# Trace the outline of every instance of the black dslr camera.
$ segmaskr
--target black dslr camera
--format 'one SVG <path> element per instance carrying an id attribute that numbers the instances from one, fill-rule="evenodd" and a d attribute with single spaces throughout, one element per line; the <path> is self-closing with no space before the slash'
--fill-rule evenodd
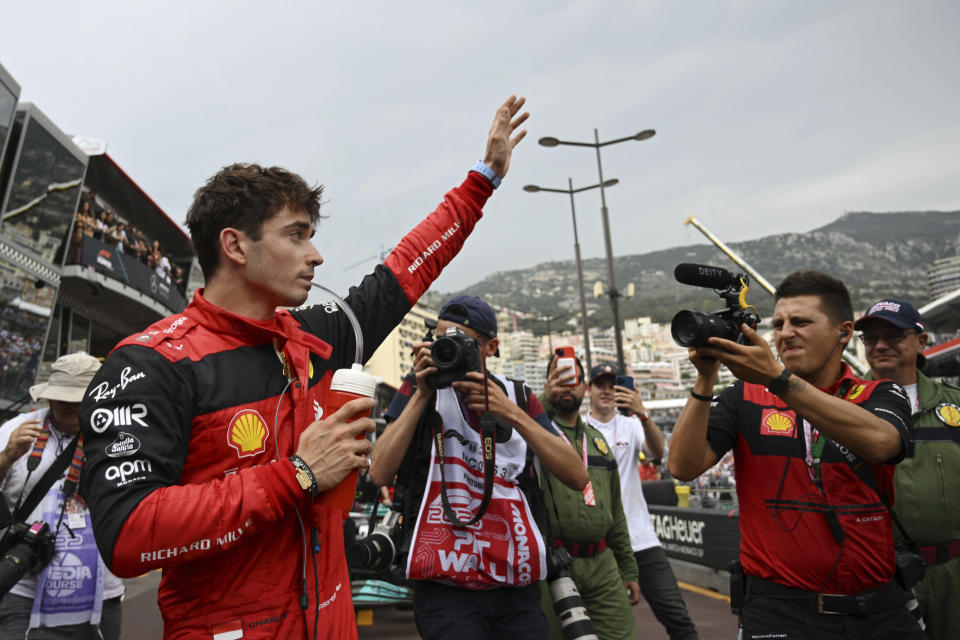
<path id="1" fill-rule="evenodd" d="M 548 574 L 547 578 L 554 610 L 560 623 L 564 640 L 588 640 L 597 638 L 594 628 L 576 584 L 571 577 L 570 566 L 573 558 L 565 547 L 550 547 L 546 554 Z"/>
<path id="2" fill-rule="evenodd" d="M 431 387 L 435 389 L 448 388 L 453 382 L 467 379 L 466 373 L 473 371 L 481 372 L 481 357 L 477 340 L 455 327 L 451 327 L 446 330 L 445 334 L 434 341 L 430 348 L 432 361 L 438 371 L 427 378 Z"/>
<path id="3" fill-rule="evenodd" d="M 681 283 L 696 286 L 713 288 L 726 303 L 726 308 L 711 314 L 688 310 L 681 310 L 673 317 L 671 325 L 671 334 L 678 345 L 685 347 L 706 347 L 709 337 L 717 337 L 745 344 L 749 342 L 742 336 L 741 325 L 746 324 L 755 329 L 761 317 L 755 307 L 746 304 L 745 298 L 749 288 L 749 277 L 745 274 L 734 275 L 722 268 L 710 266 L 684 263 L 676 266 L 674 275 L 676 280 Z"/>
<path id="4" fill-rule="evenodd" d="M 0 542 L 0 599 L 16 584 L 20 581 L 27 572 L 37 572 L 47 565 L 53 557 L 54 552 L 55 538 L 46 522 L 38 521 L 30 525 L 23 523 L 16 523 L 7 528 Z"/>

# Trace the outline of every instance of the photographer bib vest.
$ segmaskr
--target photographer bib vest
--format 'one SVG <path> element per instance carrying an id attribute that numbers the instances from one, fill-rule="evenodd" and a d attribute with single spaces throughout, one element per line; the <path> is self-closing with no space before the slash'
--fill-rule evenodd
<path id="1" fill-rule="evenodd" d="M 529 585 L 543 579 L 546 574 L 545 545 L 525 499 L 516 482 L 526 463 L 527 443 L 514 429 L 508 441 L 496 444 L 494 482 L 492 497 L 485 513 L 477 523 L 466 527 L 456 527 L 445 518 L 441 497 L 441 468 L 435 447 L 431 449 L 430 470 L 413 537 L 414 542 L 408 557 L 407 574 L 410 579 L 428 579 L 470 589 L 484 589 L 505 586 L 516 587 Z M 443 422 L 443 473 L 450 505 L 460 520 L 466 521 L 472 518 L 480 504 L 484 489 L 484 460 L 480 433 L 467 421 L 465 408 L 455 390 L 447 388 L 436 391 L 436 410 Z M 503 383 L 512 402 L 516 402 L 513 384 L 498 376 Z"/>

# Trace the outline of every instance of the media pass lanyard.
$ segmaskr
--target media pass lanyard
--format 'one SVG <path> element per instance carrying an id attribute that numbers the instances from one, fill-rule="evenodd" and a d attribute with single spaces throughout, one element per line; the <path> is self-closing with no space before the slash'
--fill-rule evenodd
<path id="1" fill-rule="evenodd" d="M 596 506 L 596 502 L 594 492 L 592 485 L 592 481 L 588 479 L 587 483 L 583 490 L 583 495 L 584 503 L 588 506 Z M 584 468 L 589 470 L 587 452 L 586 440 L 586 435 L 585 431 L 582 435 L 582 457 Z M 576 449 L 576 448 L 567 437 L 561 428 L 559 430 L 561 436 L 566 443 Z"/>
<path id="2" fill-rule="evenodd" d="M 803 421 L 804 433 L 806 444 L 806 460 L 810 476 L 820 491 L 823 493 L 821 469 L 821 459 L 826 440 L 805 418 Z M 852 380 L 846 379 L 840 385 L 837 391 L 834 395 L 839 398 L 845 398 L 852 385 Z"/>

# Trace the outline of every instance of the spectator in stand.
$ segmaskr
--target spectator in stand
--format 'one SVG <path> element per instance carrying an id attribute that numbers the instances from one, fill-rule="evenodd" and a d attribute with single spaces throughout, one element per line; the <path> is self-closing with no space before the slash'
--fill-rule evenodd
<path id="1" fill-rule="evenodd" d="M 162 277 L 162 268 L 161 263 L 163 255 L 160 240 L 154 240 L 152 243 L 148 260 L 148 266 L 154 269 L 158 277 Z"/>
<path id="2" fill-rule="evenodd" d="M 95 228 L 94 237 L 99 240 L 103 240 L 109 228 L 108 220 L 109 220 L 107 211 L 104 208 L 98 211 Z"/>
<path id="3" fill-rule="evenodd" d="M 112 218 L 114 223 L 108 228 L 104 236 L 104 242 L 110 246 L 118 250 L 122 250 L 124 237 L 125 235 L 122 223 L 117 223 L 114 215 Z"/>
<path id="4" fill-rule="evenodd" d="M 88 206 L 82 218 L 83 222 L 83 235 L 86 237 L 94 237 L 96 230 L 96 219 Z"/>
<path id="5" fill-rule="evenodd" d="M 185 295 L 185 291 L 186 285 L 185 275 L 183 269 L 178 265 L 174 265 L 174 283 L 178 290 L 182 295 Z"/>
<path id="6" fill-rule="evenodd" d="M 127 226 L 126 233 L 127 240 L 124 245 L 124 250 L 126 254 L 136 258 L 139 257 L 136 241 L 136 234 L 140 233 L 138 228 L 137 230 L 132 224 Z"/>
<path id="7" fill-rule="evenodd" d="M 144 235 L 140 229 L 136 229 L 132 243 L 132 245 L 135 249 L 136 255 L 141 262 L 146 263 L 146 257 L 149 251 Z"/>
<path id="8" fill-rule="evenodd" d="M 638 457 L 646 448 L 653 458 L 660 458 L 664 452 L 664 437 L 645 408 L 640 392 L 615 384 L 617 370 L 609 364 L 594 366 L 590 373 L 590 387 L 591 408 L 586 418 L 586 423 L 599 431 L 610 445 L 619 471 L 623 505 L 627 518 L 631 546 L 639 575 L 639 588 L 657 619 L 666 628 L 671 640 L 695 640 L 699 637 L 696 628 L 690 617 L 670 564 L 653 529 L 637 466 Z M 619 412 L 618 407 L 628 411 L 627 415 Z"/>
<path id="9" fill-rule="evenodd" d="M 82 243 L 85 225 L 78 212 L 74 225 L 73 231 L 70 242 L 67 259 L 67 263 L 76 263 L 80 262 L 82 250 Z"/>
<path id="10" fill-rule="evenodd" d="M 163 271 L 162 276 L 164 280 L 167 284 L 170 284 L 172 280 L 171 276 L 172 272 L 171 263 L 167 254 L 163 253 L 161 258 L 160 265 Z"/>
<path id="11" fill-rule="evenodd" d="M 960 551 L 960 520 L 957 497 L 960 493 L 960 388 L 928 378 L 918 369 L 924 362 L 923 350 L 928 342 L 922 317 L 910 303 L 895 299 L 886 299 L 875 303 L 853 328 L 859 330 L 873 379 L 888 378 L 903 386 L 909 398 L 912 415 L 911 429 L 915 443 L 914 456 L 899 463 L 894 474 L 895 496 L 895 511 L 907 534 L 917 543 L 926 563 L 925 576 L 915 587 L 930 638 L 940 640 L 957 638 L 960 633 Z M 895 538 L 902 539 L 902 533 L 894 527 Z"/>

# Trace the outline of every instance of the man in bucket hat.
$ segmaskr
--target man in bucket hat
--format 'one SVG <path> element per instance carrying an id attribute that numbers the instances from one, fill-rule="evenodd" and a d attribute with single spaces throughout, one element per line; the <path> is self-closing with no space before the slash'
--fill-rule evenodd
<path id="1" fill-rule="evenodd" d="M 925 576 L 915 587 L 925 621 L 927 635 L 934 640 L 954 639 L 960 626 L 960 611 L 955 604 L 960 601 L 960 522 L 954 497 L 960 489 L 960 388 L 930 379 L 921 372 L 927 340 L 922 317 L 910 303 L 895 298 L 877 301 L 854 325 L 865 348 L 865 354 L 873 379 L 888 378 L 901 385 L 909 396 L 911 411 L 911 431 L 916 452 L 897 466 L 894 476 L 895 496 L 894 509 L 906 532 L 918 545 L 926 563 Z M 894 527 L 894 535 L 899 541 L 904 535 Z"/>
<path id="2" fill-rule="evenodd" d="M 20 415 L 0 426 L 0 486 L 5 504 L 15 523 L 45 522 L 56 541 L 52 558 L 47 567 L 40 562 L 5 594 L 0 594 L 0 638 L 93 639 L 117 640 L 120 636 L 123 583 L 106 569 L 96 548 L 88 512 L 76 489 L 84 457 L 82 438 L 79 434 L 78 410 L 86 389 L 101 363 L 92 356 L 79 352 L 63 356 L 52 363 L 50 379 L 29 389 L 34 401 L 46 400 L 49 407 Z M 134 437 L 130 443 L 118 443 L 117 452 L 136 445 Z"/>

